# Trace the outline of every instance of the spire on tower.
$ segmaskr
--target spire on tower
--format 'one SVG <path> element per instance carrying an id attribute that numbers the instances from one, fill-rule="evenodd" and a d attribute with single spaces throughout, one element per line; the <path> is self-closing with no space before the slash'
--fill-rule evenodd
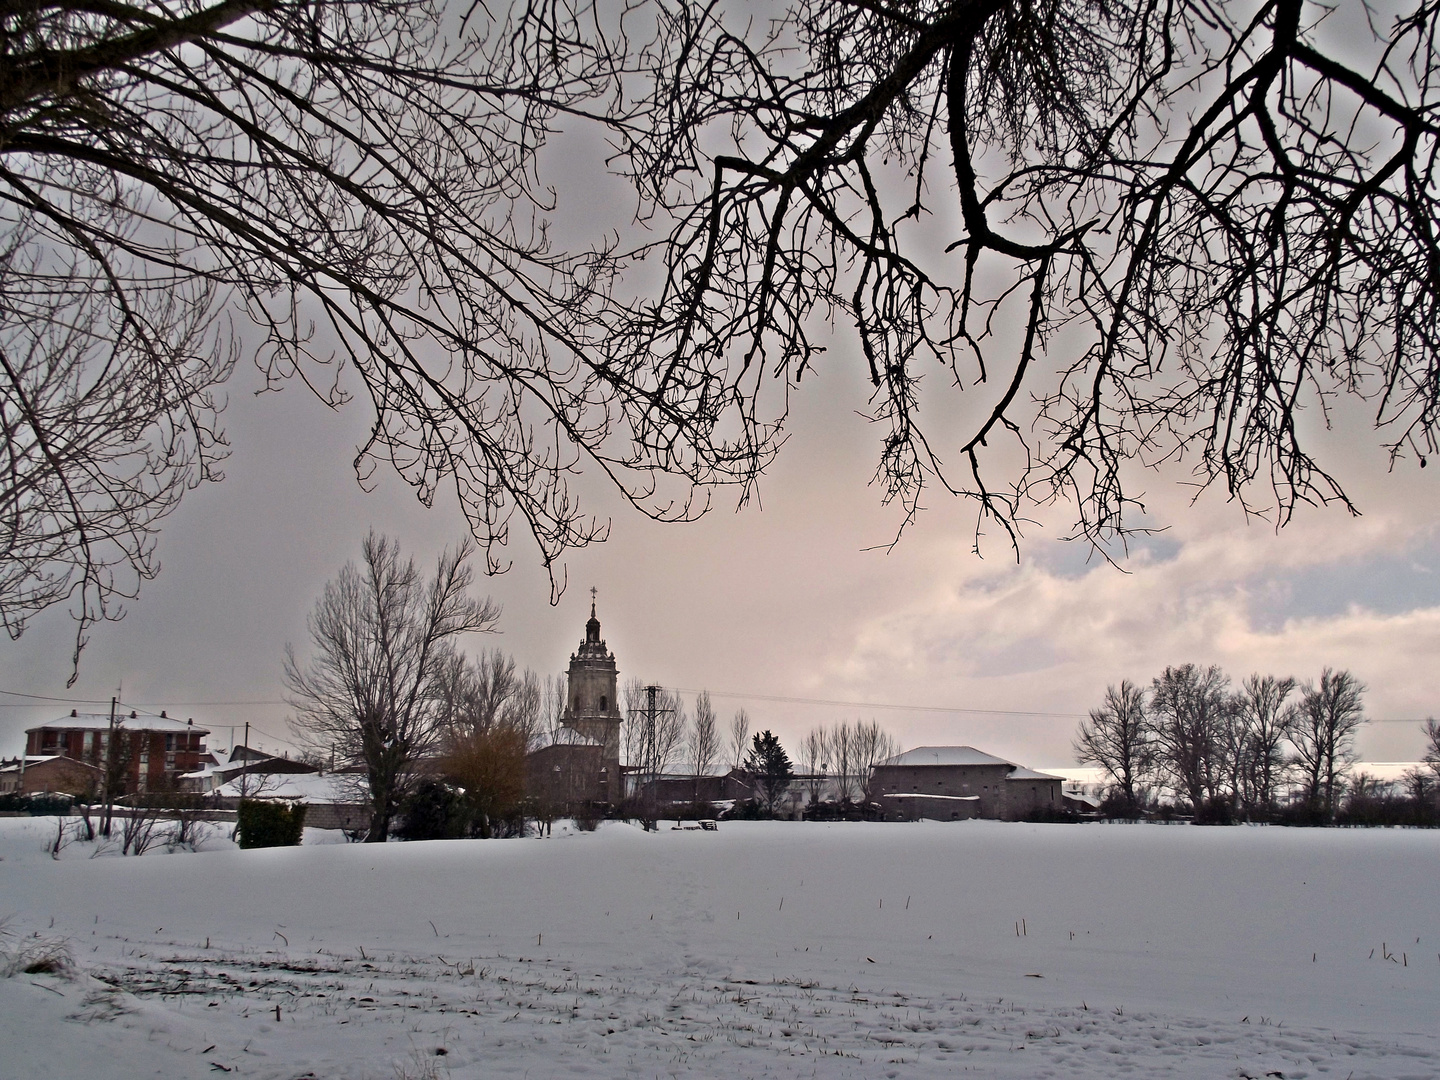
<path id="1" fill-rule="evenodd" d="M 600 629 L 600 624 L 596 615 L 595 600 L 598 590 L 592 586 L 592 607 L 591 616 L 586 625 L 586 635 L 585 644 L 591 646 L 601 646 Z"/>

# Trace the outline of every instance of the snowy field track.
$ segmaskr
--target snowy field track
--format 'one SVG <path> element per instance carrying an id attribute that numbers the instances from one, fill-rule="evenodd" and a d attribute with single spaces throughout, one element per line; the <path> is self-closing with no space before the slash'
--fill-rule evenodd
<path id="1" fill-rule="evenodd" d="M 340 845 L 310 831 L 302 848 L 241 852 L 216 837 L 201 851 L 122 858 L 73 843 L 54 861 L 44 849 L 52 821 L 0 818 L 0 943 L 11 958 L 68 952 L 68 968 L 0 977 L 0 1079 L 240 1076 L 279 1080 L 522 1077 L 1139 1077 L 1429 1080 L 1440 1073 L 1440 833 L 1396 830 L 1306 830 L 1135 825 L 721 823 L 720 832 L 642 831 L 620 823 L 539 840 Z"/>

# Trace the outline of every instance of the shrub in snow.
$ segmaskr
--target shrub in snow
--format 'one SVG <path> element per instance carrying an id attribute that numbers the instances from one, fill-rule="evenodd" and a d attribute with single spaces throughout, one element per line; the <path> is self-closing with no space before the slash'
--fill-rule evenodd
<path id="1" fill-rule="evenodd" d="M 428 840 L 461 838 L 471 835 L 471 816 L 464 797 L 449 785 L 433 780 L 424 780 L 406 801 L 401 822 L 395 832 L 401 838 L 407 840 Z"/>
<path id="2" fill-rule="evenodd" d="M 290 805 L 282 802 L 255 800 L 241 800 L 238 811 L 238 844 L 243 849 L 300 845 L 307 806 L 300 803 Z"/>

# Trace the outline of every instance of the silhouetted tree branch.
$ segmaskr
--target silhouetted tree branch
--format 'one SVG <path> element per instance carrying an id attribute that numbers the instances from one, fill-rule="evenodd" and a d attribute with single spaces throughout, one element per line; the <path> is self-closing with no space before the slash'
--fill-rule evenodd
<path id="1" fill-rule="evenodd" d="M 606 535 L 571 496 L 569 477 L 582 466 L 606 476 L 632 505 L 657 518 L 693 517 L 723 484 L 747 498 L 785 439 L 791 391 L 821 364 L 830 326 L 851 326 L 873 388 L 870 414 L 882 433 L 877 481 L 911 521 L 930 486 L 967 498 L 1015 542 L 1028 504 L 1070 501 L 1078 537 L 1106 549 L 1139 526 L 1135 468 L 1172 462 L 1282 525 L 1299 502 L 1352 502 L 1317 460 L 1314 430 L 1345 395 L 1365 401 L 1393 459 L 1433 452 L 1440 406 L 1440 241 L 1437 237 L 1437 7 L 1174 0 L 794 0 L 763 21 L 736 6 L 661 0 L 443 9 L 437 0 L 193 0 L 9 5 L 0 10 L 0 219 L 4 222 L 3 417 L 14 444 L 0 493 L 7 543 L 0 598 L 12 634 L 34 610 L 76 595 L 81 631 L 154 572 L 154 526 L 188 484 L 210 477 L 221 443 L 212 395 L 246 336 L 221 318 L 242 311 L 260 330 L 252 349 L 270 387 L 296 375 L 338 405 L 340 366 L 352 366 L 376 416 L 356 468 L 387 460 L 426 500 L 451 485 L 494 572 L 515 519 L 531 534 L 558 590 L 560 554 Z M 616 231 L 586 250 L 555 247 L 543 154 L 561 124 L 598 124 L 639 195 L 638 224 L 657 238 L 635 246 Z M 130 424 L 93 443 L 84 431 L 104 427 L 91 387 L 109 378 L 137 388 Z M 957 404 L 921 384 L 927 372 L 965 393 Z M 1323 20 L 1351 20 L 1327 38 Z"/>
<path id="2" fill-rule="evenodd" d="M 640 190 L 666 278 L 611 340 L 617 360 L 646 356 L 656 410 L 634 435 L 649 450 L 707 435 L 699 456 L 748 461 L 753 481 L 782 440 L 790 389 L 823 361 L 821 331 L 837 322 L 852 326 L 874 389 L 871 413 L 884 438 L 877 480 L 911 521 L 929 484 L 968 498 L 1015 540 L 1027 502 L 1073 502 L 1076 536 L 1102 547 L 1132 531 L 1137 506 L 1132 466 L 1184 462 L 1200 489 L 1217 483 L 1251 515 L 1272 512 L 1282 525 L 1299 502 L 1352 502 L 1317 461 L 1314 432 L 1340 395 L 1364 399 L 1393 459 L 1433 452 L 1440 395 L 1440 248 L 1437 244 L 1437 5 L 1325 7 L 1288 0 L 1260 3 L 1045 0 L 794 0 L 768 24 L 722 5 L 662 4 L 646 125 L 633 131 L 620 160 Z M 921 383 L 927 371 L 967 393 L 922 407 Z M 1327 52 L 1321 24 L 1343 20 L 1344 52 Z"/>

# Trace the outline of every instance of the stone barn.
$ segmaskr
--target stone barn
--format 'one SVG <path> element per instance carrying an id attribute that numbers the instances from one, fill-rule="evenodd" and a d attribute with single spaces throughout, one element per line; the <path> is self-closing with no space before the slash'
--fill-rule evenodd
<path id="1" fill-rule="evenodd" d="M 921 817 L 942 820 L 963 820 L 971 817 L 1019 821 L 1035 813 L 1060 812 L 1066 808 L 1062 791 L 1063 778 L 1035 771 L 968 746 L 926 746 L 912 749 L 874 766 L 872 777 L 872 798 L 884 809 L 886 817 L 901 820 Z"/>

